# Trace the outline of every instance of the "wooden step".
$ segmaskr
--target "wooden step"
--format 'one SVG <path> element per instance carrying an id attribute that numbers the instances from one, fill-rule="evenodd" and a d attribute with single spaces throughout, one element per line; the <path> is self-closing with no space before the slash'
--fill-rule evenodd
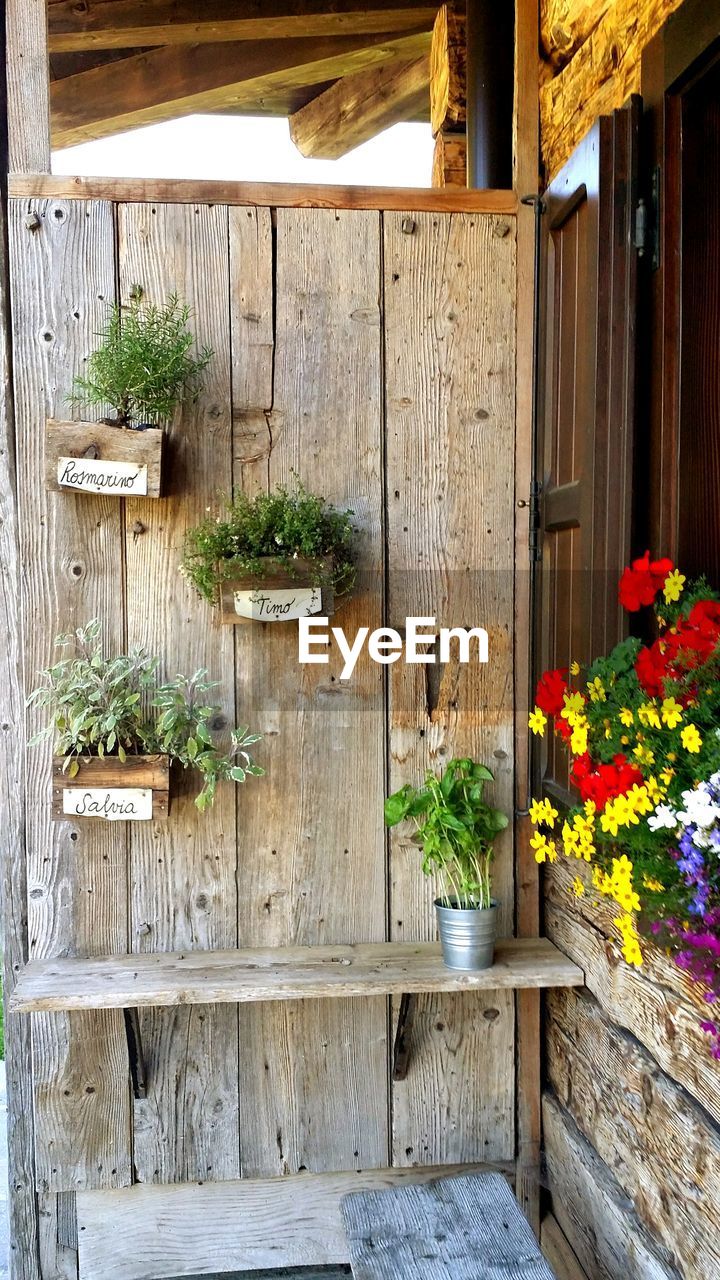
<path id="1" fill-rule="evenodd" d="M 443 964 L 438 943 L 382 943 L 124 955 L 104 957 L 31 960 L 20 974 L 10 1000 L 11 1011 L 74 1010 L 349 997 L 429 992 L 458 992 L 482 989 L 568 987 L 584 985 L 583 971 L 545 938 L 498 940 L 494 965 L 480 972 L 450 970 Z"/>

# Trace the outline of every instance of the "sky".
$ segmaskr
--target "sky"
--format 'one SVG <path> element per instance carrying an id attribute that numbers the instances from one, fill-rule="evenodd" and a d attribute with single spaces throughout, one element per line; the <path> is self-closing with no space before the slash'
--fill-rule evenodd
<path id="1" fill-rule="evenodd" d="M 304 159 L 291 141 L 287 119 L 208 115 L 194 115 L 53 152 L 53 173 L 86 176 L 213 179 L 279 182 L 422 187 L 430 185 L 433 143 L 429 123 L 404 123 L 393 126 L 337 161 Z"/>

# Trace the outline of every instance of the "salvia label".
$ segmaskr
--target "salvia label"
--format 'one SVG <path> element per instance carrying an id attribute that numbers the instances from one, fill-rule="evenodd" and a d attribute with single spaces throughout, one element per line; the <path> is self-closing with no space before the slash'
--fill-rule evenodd
<path id="1" fill-rule="evenodd" d="M 153 810 L 153 794 L 151 789 L 115 788 L 90 788 L 74 787 L 63 789 L 63 813 L 80 818 L 90 818 L 114 821 L 120 820 L 124 821 L 151 820 Z"/>

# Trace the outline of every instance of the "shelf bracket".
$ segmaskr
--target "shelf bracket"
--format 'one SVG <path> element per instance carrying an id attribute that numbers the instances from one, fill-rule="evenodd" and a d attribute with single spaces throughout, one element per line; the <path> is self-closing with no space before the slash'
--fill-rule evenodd
<path id="1" fill-rule="evenodd" d="M 133 1092 L 133 1096 L 137 1099 L 144 1099 L 147 1095 L 147 1077 L 141 1037 L 138 1008 L 125 1008 L 123 1011 L 128 1049 L 129 1069 Z"/>
<path id="2" fill-rule="evenodd" d="M 395 1036 L 393 1054 L 393 1067 L 392 1078 L 395 1083 L 405 1080 L 408 1072 L 410 1060 L 410 1048 L 417 996 L 413 994 L 404 993 L 401 997 L 398 1021 Z"/>

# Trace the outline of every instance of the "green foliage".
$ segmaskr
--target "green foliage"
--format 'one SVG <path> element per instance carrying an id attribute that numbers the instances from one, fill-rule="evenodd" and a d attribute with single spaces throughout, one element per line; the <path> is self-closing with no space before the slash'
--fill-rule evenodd
<path id="1" fill-rule="evenodd" d="M 166 684 L 158 681 L 158 660 L 141 648 L 110 659 L 103 657 L 101 624 L 95 619 L 84 628 L 57 638 L 58 647 L 72 646 L 73 653 L 42 673 L 45 683 L 28 696 L 28 704 L 48 708 L 51 722 L 29 742 L 31 746 L 54 735 L 56 752 L 64 757 L 70 777 L 78 774 L 81 757 L 114 755 L 124 762 L 128 755 L 164 753 L 187 768 L 199 770 L 203 784 L 195 802 L 202 812 L 212 803 L 219 780 L 244 781 L 247 776 L 259 776 L 265 771 L 254 763 L 248 749 L 261 737 L 243 728 L 233 730 L 229 749 L 218 746 L 209 726 L 221 708 L 207 701 L 207 695 L 217 684 L 207 680 L 207 671 L 199 670 L 190 678 L 179 675 Z"/>
<path id="2" fill-rule="evenodd" d="M 112 305 L 106 327 L 100 332 L 101 344 L 88 358 L 86 376 L 75 378 L 71 402 L 77 405 L 94 406 L 112 405 L 119 424 L 169 422 L 178 404 L 186 398 L 195 398 L 200 390 L 203 372 L 214 354 L 207 346 L 195 357 L 190 354 L 194 339 L 187 326 L 192 313 L 190 307 L 173 294 L 162 306 L 142 303 L 136 296 L 126 309 Z"/>
<path id="3" fill-rule="evenodd" d="M 415 821 L 418 841 L 423 849 L 422 869 L 426 875 L 439 875 L 447 902 L 465 908 L 488 908 L 492 903 L 490 868 L 493 840 L 508 824 L 508 817 L 502 812 L 489 806 L 484 799 L 484 784 L 493 780 L 493 774 L 486 767 L 467 758 L 451 760 L 440 777 L 428 772 L 424 784 L 417 788 L 407 784 L 385 801 L 385 823 L 392 827 L 407 819 Z"/>
<path id="4" fill-rule="evenodd" d="M 328 506 L 324 499 L 308 492 L 296 476 L 291 490 L 280 486 L 271 493 L 259 493 L 253 499 L 241 492 L 232 502 L 227 502 L 221 515 L 210 517 L 186 534 L 182 570 L 201 595 L 212 603 L 216 603 L 222 581 L 244 574 L 262 575 L 264 558 L 271 557 L 281 563 L 292 575 L 298 556 L 314 562 L 313 585 L 332 585 L 337 596 L 350 591 L 355 582 L 355 568 L 351 557 L 352 529 L 350 511 L 340 512 Z M 322 561 L 329 558 L 332 563 L 329 569 Z"/>

